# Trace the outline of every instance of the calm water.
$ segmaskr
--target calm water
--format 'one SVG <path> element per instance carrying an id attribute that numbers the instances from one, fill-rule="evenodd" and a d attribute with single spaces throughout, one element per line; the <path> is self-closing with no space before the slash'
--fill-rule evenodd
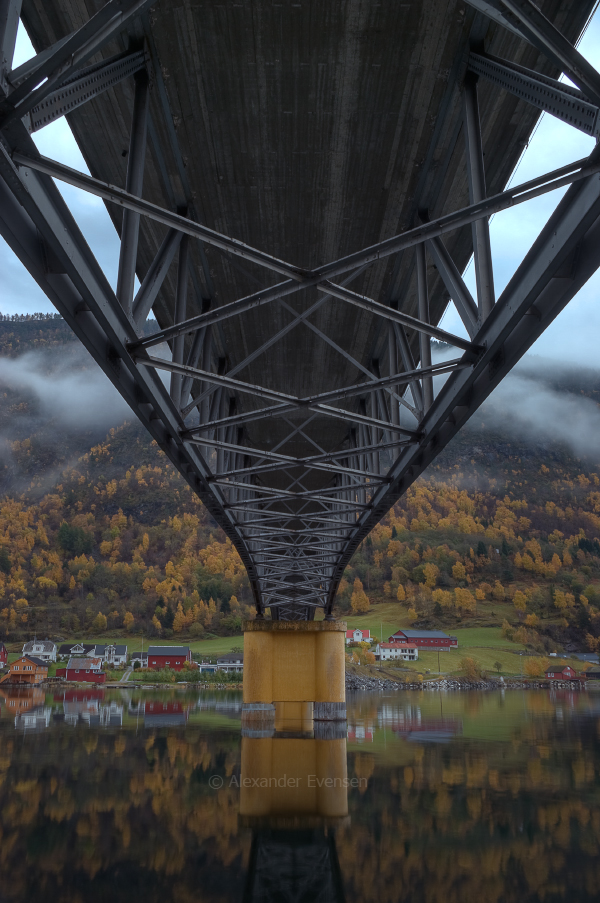
<path id="1" fill-rule="evenodd" d="M 354 901 L 448 903 L 599 900 L 600 892 L 600 696 L 564 692 L 361 695 L 349 701 L 348 740 L 240 738 L 241 695 L 89 690 L 51 696 L 36 690 L 0 694 L 0 900 L 67 903 L 178 901 Z"/>

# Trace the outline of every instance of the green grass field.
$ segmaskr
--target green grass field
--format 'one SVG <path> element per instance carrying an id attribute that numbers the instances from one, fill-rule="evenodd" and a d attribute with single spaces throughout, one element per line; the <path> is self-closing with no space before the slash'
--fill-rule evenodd
<path id="1" fill-rule="evenodd" d="M 460 660 L 467 655 L 475 658 L 489 675 L 520 676 L 526 659 L 519 654 L 526 647 L 508 641 L 502 635 L 500 626 L 475 626 L 453 628 L 446 631 L 458 637 L 458 649 L 439 653 L 439 666 L 437 651 L 421 651 L 417 662 L 412 670 L 425 676 L 460 675 Z M 350 628 L 368 629 L 375 641 L 386 640 L 400 628 L 410 626 L 406 608 L 394 601 L 377 605 L 363 615 L 347 615 L 343 619 Z M 149 645 L 188 645 L 195 656 L 212 657 L 231 652 L 235 648 L 243 647 L 243 635 L 200 639 L 175 636 L 169 639 L 143 637 L 143 648 L 147 649 Z M 129 653 L 142 649 L 142 637 L 130 636 L 117 638 L 113 636 L 85 637 L 85 643 L 127 643 Z M 488 614 L 500 618 L 506 616 L 504 609 L 513 607 L 495 603 Z M 558 662 L 569 663 L 577 671 L 582 670 L 582 662 L 560 657 Z M 9 663 L 17 659 L 20 655 L 15 644 L 9 654 Z M 82 637 L 73 637 L 62 642 L 77 642 Z M 487 620 L 481 611 L 479 620 Z"/>

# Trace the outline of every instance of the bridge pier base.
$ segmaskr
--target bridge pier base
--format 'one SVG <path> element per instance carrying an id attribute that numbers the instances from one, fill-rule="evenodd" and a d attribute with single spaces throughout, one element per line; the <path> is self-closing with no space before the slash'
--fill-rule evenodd
<path id="1" fill-rule="evenodd" d="M 345 622 L 333 621 L 271 621 L 257 620 L 244 622 L 244 669 L 242 727 L 247 730 L 265 732 L 270 729 L 306 733 L 314 730 L 314 722 L 333 721 L 346 721 L 345 684 Z"/>

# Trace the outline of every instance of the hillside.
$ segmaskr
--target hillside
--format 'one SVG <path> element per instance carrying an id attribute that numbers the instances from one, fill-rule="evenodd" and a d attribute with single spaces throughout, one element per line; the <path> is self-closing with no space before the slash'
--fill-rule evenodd
<path id="1" fill-rule="evenodd" d="M 32 634 L 71 636 L 86 634 L 200 637 L 239 634 L 241 619 L 252 614 L 249 588 L 240 559 L 217 525 L 139 425 L 124 422 L 118 398 L 77 343 L 66 339 L 62 320 L 0 321 L 0 414 L 2 418 L 2 497 L 0 501 L 0 637 L 14 642 Z M 577 458 L 571 449 L 547 438 L 519 438 L 497 411 L 482 410 L 365 541 L 347 569 L 337 600 L 338 614 L 377 622 L 379 605 L 387 623 L 445 627 L 503 627 L 504 641 L 543 651 L 598 647 L 600 632 L 600 480 L 595 457 Z M 568 404 L 594 404 L 600 396 L 596 373 L 579 374 L 553 374 L 543 389 Z M 74 378 L 94 387 L 97 417 L 85 423 L 65 420 Z M 41 376 L 37 383 L 21 379 L 21 373 L 33 370 Z"/>

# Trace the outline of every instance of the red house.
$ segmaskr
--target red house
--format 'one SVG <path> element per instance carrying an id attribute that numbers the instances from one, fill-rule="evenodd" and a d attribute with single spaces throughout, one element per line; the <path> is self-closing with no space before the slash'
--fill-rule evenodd
<path id="1" fill-rule="evenodd" d="M 61 668 L 56 670 L 56 676 L 65 678 L 66 680 L 76 682 L 86 682 L 100 684 L 104 683 L 106 679 L 106 675 L 102 670 L 102 662 L 100 658 L 89 658 L 75 657 L 70 659 L 66 668 Z"/>
<path id="2" fill-rule="evenodd" d="M 154 670 L 160 670 L 166 668 L 177 671 L 181 671 L 183 669 L 185 662 L 192 662 L 192 654 L 190 648 L 185 646 L 150 646 L 148 649 L 148 668 Z"/>
<path id="3" fill-rule="evenodd" d="M 5 644 L 2 642 L 0 642 L 0 668 L 6 667 L 8 660 L 8 653 Z"/>
<path id="4" fill-rule="evenodd" d="M 546 679 L 564 681 L 577 679 L 577 675 L 573 668 L 567 665 L 561 668 L 557 665 L 556 667 L 551 666 L 546 670 L 545 675 Z"/>
<path id="5" fill-rule="evenodd" d="M 457 637 L 448 635 L 441 631 L 414 630 L 410 629 L 397 630 L 395 634 L 389 637 L 389 643 L 400 642 L 409 642 L 417 647 L 438 650 L 442 651 L 458 647 L 458 642 Z"/>

